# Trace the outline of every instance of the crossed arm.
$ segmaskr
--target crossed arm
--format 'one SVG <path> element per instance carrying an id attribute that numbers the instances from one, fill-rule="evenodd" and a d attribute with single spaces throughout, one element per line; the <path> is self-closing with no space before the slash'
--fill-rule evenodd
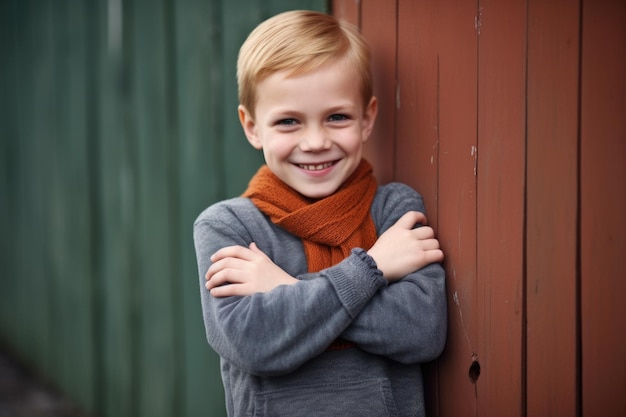
<path id="1" fill-rule="evenodd" d="M 249 247 L 239 246 L 230 246 L 220 249 L 211 256 L 212 264 L 205 275 L 206 287 L 214 297 L 242 296 L 268 292 L 281 285 L 291 285 L 297 283 L 297 279 L 291 276 L 277 265 L 252 242 Z M 374 260 L 388 282 L 396 282 L 409 274 L 430 264 L 442 261 L 444 256 L 432 228 L 428 226 L 414 227 L 417 223 L 426 224 L 427 220 L 424 214 L 416 211 L 410 211 L 405 214 L 391 227 L 379 237 L 368 253 Z"/>
<path id="2" fill-rule="evenodd" d="M 446 321 L 445 275 L 439 262 L 443 257 L 432 230 L 426 226 L 413 228 L 417 223 L 426 224 L 421 197 L 403 185 L 392 185 L 381 190 L 378 202 L 372 209 L 372 214 L 382 234 L 368 252 L 358 249 L 337 265 L 316 273 L 299 275 L 303 254 L 290 252 L 299 250 L 298 240 L 274 235 L 269 242 L 258 242 L 261 250 L 254 245 L 255 237 L 276 233 L 248 200 L 236 200 L 213 207 L 199 217 L 194 227 L 194 238 L 202 286 L 202 306 L 208 342 L 225 360 L 251 373 L 259 375 L 276 375 L 289 373 L 323 351 L 338 337 L 353 342 L 365 351 L 404 363 L 426 362 L 438 356 L 445 343 Z M 242 218 L 252 225 L 252 229 L 243 226 Z"/>

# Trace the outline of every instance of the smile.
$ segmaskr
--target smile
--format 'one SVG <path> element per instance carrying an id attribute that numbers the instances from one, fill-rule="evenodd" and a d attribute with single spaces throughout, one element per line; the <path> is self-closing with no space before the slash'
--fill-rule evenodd
<path id="1" fill-rule="evenodd" d="M 317 171 L 325 169 L 331 167 L 336 162 L 325 162 L 327 163 L 315 164 L 298 164 L 298 167 L 310 171 Z"/>

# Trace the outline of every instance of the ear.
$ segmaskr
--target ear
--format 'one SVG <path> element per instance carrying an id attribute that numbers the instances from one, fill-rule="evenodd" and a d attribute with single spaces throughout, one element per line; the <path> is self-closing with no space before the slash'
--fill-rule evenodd
<path id="1" fill-rule="evenodd" d="M 251 114 L 245 106 L 239 104 L 238 109 L 238 113 L 240 122 L 246 136 L 250 144 L 256 149 L 262 149 L 262 145 L 259 137 L 257 133 L 256 124 Z"/>
<path id="2" fill-rule="evenodd" d="M 369 137 L 373 129 L 377 114 L 378 107 L 377 104 L 377 98 L 373 95 L 365 110 L 363 117 L 363 123 L 364 121 L 363 129 L 363 133 L 362 135 L 363 141 L 366 141 Z"/>

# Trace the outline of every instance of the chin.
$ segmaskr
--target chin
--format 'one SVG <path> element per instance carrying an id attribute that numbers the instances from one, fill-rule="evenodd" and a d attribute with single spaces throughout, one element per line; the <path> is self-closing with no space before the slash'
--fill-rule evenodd
<path id="1" fill-rule="evenodd" d="M 301 190 L 297 190 L 299 193 L 308 198 L 313 200 L 317 200 L 325 198 L 335 193 L 338 187 L 333 187 L 335 188 L 308 189 L 300 191 Z"/>

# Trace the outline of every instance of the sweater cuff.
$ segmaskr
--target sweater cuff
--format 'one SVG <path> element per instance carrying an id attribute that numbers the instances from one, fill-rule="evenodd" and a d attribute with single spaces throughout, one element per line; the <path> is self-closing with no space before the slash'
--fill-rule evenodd
<path id="1" fill-rule="evenodd" d="M 360 311 L 369 301 L 379 289 L 385 287 L 388 283 L 381 271 L 377 269 L 377 265 L 372 257 L 368 255 L 366 251 L 360 248 L 356 248 L 352 250 L 351 255 L 339 264 L 326 270 L 326 274 L 334 287 L 340 300 L 352 318 L 356 317 Z"/>

